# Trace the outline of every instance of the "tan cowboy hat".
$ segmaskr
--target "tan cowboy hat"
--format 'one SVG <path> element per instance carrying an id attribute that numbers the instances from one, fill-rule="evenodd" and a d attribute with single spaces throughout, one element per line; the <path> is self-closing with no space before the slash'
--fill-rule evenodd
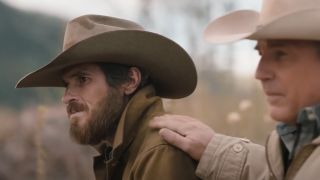
<path id="1" fill-rule="evenodd" d="M 63 50 L 53 61 L 41 68 L 23 77 L 16 85 L 17 88 L 28 87 L 63 87 L 62 73 L 65 68 L 82 63 L 98 62 L 113 63 L 139 67 L 144 69 L 150 76 L 152 82 L 159 96 L 167 98 L 182 98 L 192 93 L 196 87 L 197 81 L 197 76 L 195 66 L 191 58 L 185 50 L 172 40 L 158 34 L 146 31 L 139 25 L 133 22 L 121 19 L 106 16 L 92 15 L 86 15 L 76 18 L 68 23 L 66 29 L 63 46 Z"/>
<path id="2" fill-rule="evenodd" d="M 250 10 L 243 10 L 232 12 L 209 23 L 204 32 L 204 38 L 210 42 L 215 43 L 224 43 L 242 39 L 250 39 L 254 40 L 265 39 L 281 39 L 304 40 L 320 40 L 320 0 L 264 0 L 263 3 L 261 13 Z"/>

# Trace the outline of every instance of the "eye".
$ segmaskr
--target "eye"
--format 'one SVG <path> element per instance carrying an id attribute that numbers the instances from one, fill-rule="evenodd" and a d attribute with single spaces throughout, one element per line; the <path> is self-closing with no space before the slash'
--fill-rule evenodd
<path id="1" fill-rule="evenodd" d="M 65 82 L 63 82 L 65 88 L 68 88 L 69 84 Z"/>
<path id="2" fill-rule="evenodd" d="M 254 51 L 260 56 L 262 56 L 262 52 L 259 50 Z"/>
<path id="3" fill-rule="evenodd" d="M 84 76 L 79 76 L 78 79 L 79 85 L 83 85 L 89 82 L 90 79 L 88 77 Z"/>
<path id="4" fill-rule="evenodd" d="M 288 54 L 286 53 L 285 52 L 280 50 L 276 50 L 273 54 L 274 54 L 274 58 L 277 60 L 279 60 Z"/>

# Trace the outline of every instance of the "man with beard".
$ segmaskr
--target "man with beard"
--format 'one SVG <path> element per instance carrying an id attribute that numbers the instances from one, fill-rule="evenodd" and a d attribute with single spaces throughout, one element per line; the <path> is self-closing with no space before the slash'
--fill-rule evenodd
<path id="1" fill-rule="evenodd" d="M 27 75 L 18 82 L 17 87 L 65 87 L 65 92 L 62 100 L 66 107 L 71 126 L 70 133 L 73 139 L 81 144 L 94 146 L 102 154 L 94 158 L 94 167 L 96 179 L 100 180 L 113 179 L 136 180 L 179 179 L 192 180 L 198 178 L 192 173 L 195 169 L 194 162 L 186 154 L 163 141 L 154 130 L 148 128 L 149 120 L 153 117 L 164 113 L 161 97 L 168 98 L 182 98 L 192 93 L 195 88 L 197 80 L 195 67 L 189 55 L 177 44 L 161 35 L 145 31 L 141 26 L 133 22 L 112 17 L 93 15 L 84 15 L 69 22 L 66 29 L 63 47 L 63 51 L 50 63 L 34 72 Z"/>

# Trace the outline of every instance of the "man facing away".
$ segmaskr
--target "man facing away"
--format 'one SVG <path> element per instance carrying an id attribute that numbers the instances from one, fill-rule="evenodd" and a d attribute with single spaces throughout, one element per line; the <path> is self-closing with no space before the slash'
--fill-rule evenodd
<path id="1" fill-rule="evenodd" d="M 186 179 L 198 179 L 194 174 L 195 166 L 193 160 L 183 152 L 162 140 L 157 132 L 148 128 L 149 120 L 158 115 L 164 114 L 161 97 L 176 99 L 184 97 L 192 93 L 196 85 L 197 79 L 195 67 L 189 55 L 176 43 L 158 34 L 145 31 L 140 25 L 130 21 L 111 17 L 95 15 L 84 15 L 69 22 L 66 29 L 63 47 L 63 51 L 50 63 L 34 72 L 30 73 L 18 82 L 17 87 L 66 87 L 62 100 L 65 105 L 70 123 L 70 134 L 75 141 L 81 144 L 94 146 L 102 154 L 94 158 L 94 168 L 96 179 L 101 180 L 114 180 L 121 179 L 125 180 Z"/>
<path id="2" fill-rule="evenodd" d="M 160 128 L 160 135 L 169 142 L 187 152 L 190 156 L 199 161 L 196 174 L 203 179 L 233 180 L 238 179 L 246 180 L 273 179 L 279 180 L 286 179 L 303 180 L 319 179 L 320 175 L 319 169 L 320 165 L 320 80 L 320 0 L 264 0 L 261 13 L 248 10 L 243 10 L 232 12 L 211 22 L 206 29 L 204 35 L 207 40 L 214 43 L 224 43 L 242 39 L 249 39 L 257 41 L 256 49 L 261 57 L 254 77 L 260 81 L 270 110 L 270 116 L 279 122 L 274 132 L 269 136 L 265 148 L 242 138 L 231 137 L 216 133 L 206 125 L 190 117 L 175 115 L 168 115 L 157 117 L 149 125 L 154 128 Z"/>

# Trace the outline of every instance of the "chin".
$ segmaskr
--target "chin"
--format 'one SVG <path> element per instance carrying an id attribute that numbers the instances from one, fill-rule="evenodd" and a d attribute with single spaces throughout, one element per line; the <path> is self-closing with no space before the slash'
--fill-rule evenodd
<path id="1" fill-rule="evenodd" d="M 296 113 L 294 113 L 288 109 L 284 108 L 280 108 L 270 107 L 270 114 L 271 118 L 275 120 L 275 121 L 282 122 L 288 124 L 292 124 L 296 122 Z"/>
<path id="2" fill-rule="evenodd" d="M 75 125 L 81 128 L 85 126 L 87 124 L 88 118 L 84 116 L 74 116 L 70 118 L 70 122 L 73 124 L 77 124 Z"/>

